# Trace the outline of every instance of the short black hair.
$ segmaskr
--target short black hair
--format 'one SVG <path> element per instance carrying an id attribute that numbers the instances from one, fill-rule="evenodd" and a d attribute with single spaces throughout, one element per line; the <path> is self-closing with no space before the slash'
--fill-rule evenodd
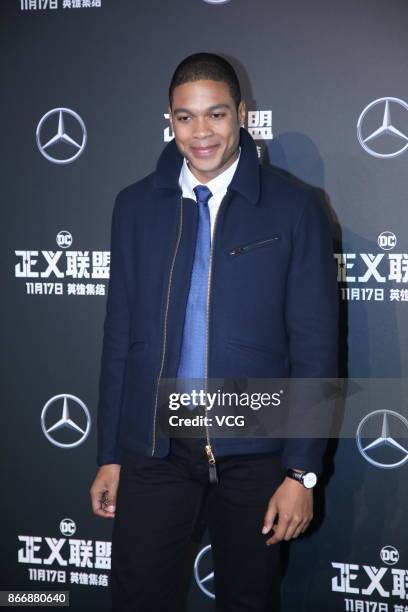
<path id="1" fill-rule="evenodd" d="M 203 79 L 225 82 L 228 86 L 237 110 L 241 99 L 241 91 L 239 81 L 236 73 L 233 67 L 227 60 L 220 56 L 212 53 L 196 53 L 185 58 L 177 67 L 170 82 L 169 91 L 169 102 L 171 108 L 172 102 L 173 90 L 179 85 L 186 83 Z"/>

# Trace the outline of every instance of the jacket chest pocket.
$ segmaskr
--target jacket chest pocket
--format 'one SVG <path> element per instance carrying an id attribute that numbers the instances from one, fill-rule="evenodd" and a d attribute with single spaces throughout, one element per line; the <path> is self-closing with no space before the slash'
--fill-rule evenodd
<path id="1" fill-rule="evenodd" d="M 233 257 L 244 254 L 254 249 L 268 247 L 274 244 L 281 239 L 281 233 L 277 233 L 272 235 L 256 241 L 246 244 L 238 246 L 233 249 L 229 251 L 229 255 Z"/>

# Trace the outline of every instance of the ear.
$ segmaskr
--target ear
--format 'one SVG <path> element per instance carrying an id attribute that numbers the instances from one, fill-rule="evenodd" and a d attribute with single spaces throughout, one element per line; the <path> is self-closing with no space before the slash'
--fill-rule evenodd
<path id="1" fill-rule="evenodd" d="M 171 127 L 173 127 L 172 115 L 170 106 L 168 106 L 168 111 L 169 119 Z"/>
<path id="2" fill-rule="evenodd" d="M 246 115 L 246 104 L 244 100 L 240 100 L 242 101 L 239 104 L 237 114 L 238 112 L 238 119 L 240 127 L 244 127 L 245 123 Z"/>

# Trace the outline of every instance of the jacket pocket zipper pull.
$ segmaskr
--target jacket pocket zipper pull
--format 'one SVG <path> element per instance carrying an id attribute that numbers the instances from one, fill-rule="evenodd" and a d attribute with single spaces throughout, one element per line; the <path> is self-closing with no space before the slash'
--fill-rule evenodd
<path id="1" fill-rule="evenodd" d="M 234 249 L 228 253 L 233 256 L 238 255 L 244 252 L 244 247 L 238 247 Z"/>
<path id="2" fill-rule="evenodd" d="M 210 445 L 205 445 L 205 450 L 207 455 L 209 466 L 209 482 L 213 484 L 218 484 L 219 481 L 217 473 L 217 469 L 215 459 Z"/>

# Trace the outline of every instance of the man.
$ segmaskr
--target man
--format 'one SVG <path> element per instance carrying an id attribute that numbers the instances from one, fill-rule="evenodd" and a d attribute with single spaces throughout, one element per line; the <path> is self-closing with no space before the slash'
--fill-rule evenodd
<path id="1" fill-rule="evenodd" d="M 110 283 L 105 321 L 98 408 L 98 472 L 91 489 L 93 512 L 100 517 L 115 518 L 112 542 L 112 593 L 114 610 L 171 610 L 183 557 L 198 515 L 205 513 L 213 550 L 216 609 L 220 611 L 271 610 L 278 604 L 279 566 L 279 542 L 297 537 L 306 530 L 313 516 L 313 486 L 321 469 L 325 440 L 260 438 L 212 438 L 208 427 L 195 439 L 166 439 L 157 435 L 158 388 L 162 378 L 321 378 L 337 376 L 337 290 L 330 224 L 312 189 L 299 185 L 272 168 L 259 165 L 255 144 L 244 128 L 246 110 L 235 71 L 225 59 L 213 54 L 199 53 L 186 58 L 176 69 L 169 88 L 169 115 L 175 139 L 164 148 L 154 172 L 119 193 L 112 216 Z"/>

